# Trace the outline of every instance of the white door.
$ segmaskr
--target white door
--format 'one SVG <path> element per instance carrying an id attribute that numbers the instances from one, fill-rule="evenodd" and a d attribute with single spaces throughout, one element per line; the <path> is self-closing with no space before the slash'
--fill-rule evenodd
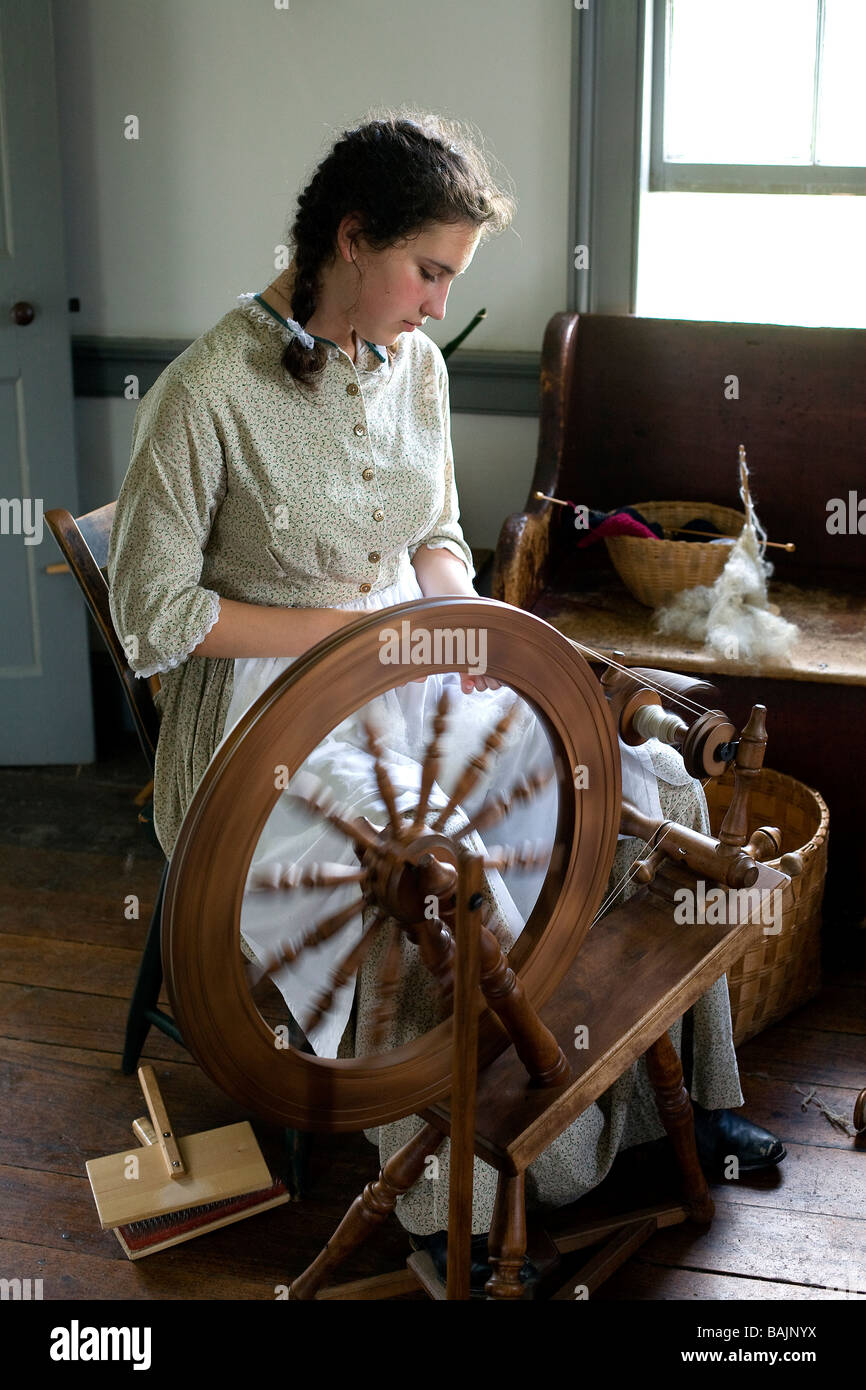
<path id="1" fill-rule="evenodd" d="M 78 515 L 67 282 L 65 270 L 51 0 L 0 0 L 0 765 L 93 762 L 94 752 L 87 628 L 83 598 L 72 575 L 46 572 L 63 559 L 43 518 L 44 511 L 61 506 Z"/>

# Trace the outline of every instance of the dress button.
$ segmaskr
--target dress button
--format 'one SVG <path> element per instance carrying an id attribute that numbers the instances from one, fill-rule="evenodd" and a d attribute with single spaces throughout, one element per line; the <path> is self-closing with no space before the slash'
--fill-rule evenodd
<path id="1" fill-rule="evenodd" d="M 346 389 L 347 394 L 352 395 L 358 395 L 360 390 L 358 383 L 353 381 L 347 384 Z"/>
<path id="2" fill-rule="evenodd" d="M 354 426 L 354 432 L 356 436 L 362 436 L 366 434 L 366 428 L 363 424 L 359 423 Z"/>
<path id="3" fill-rule="evenodd" d="M 360 584 L 359 589 L 361 593 L 366 593 L 370 592 L 372 587 L 370 583 L 365 582 L 365 583 Z"/>
<path id="4" fill-rule="evenodd" d="M 374 475 L 374 470 L 371 468 L 365 468 L 362 473 L 362 477 L 365 481 L 369 481 L 373 479 Z"/>
<path id="5" fill-rule="evenodd" d="M 373 551 L 368 554 L 368 560 L 372 563 L 377 563 L 380 561 L 381 557 L 379 552 Z"/>
<path id="6" fill-rule="evenodd" d="M 384 512 L 380 509 L 376 509 L 373 514 L 373 519 L 378 522 L 384 520 Z"/>

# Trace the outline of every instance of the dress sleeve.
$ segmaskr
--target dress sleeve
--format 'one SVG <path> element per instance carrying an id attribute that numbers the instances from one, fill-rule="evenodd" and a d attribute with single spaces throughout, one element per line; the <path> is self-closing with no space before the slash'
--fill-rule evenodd
<path id="1" fill-rule="evenodd" d="M 417 549 L 425 545 L 431 548 L 446 548 L 465 563 L 470 581 L 474 579 L 475 573 L 471 551 L 465 540 L 459 521 L 459 505 L 455 481 L 451 433 L 449 381 L 447 369 L 443 360 L 439 363 L 438 384 L 439 403 L 444 424 L 444 466 L 445 499 L 442 512 L 428 535 L 409 546 L 409 556 L 413 557 Z"/>
<path id="2" fill-rule="evenodd" d="M 226 471 L 222 448 L 212 420 L 195 402 L 184 383 L 170 379 L 156 382 L 141 400 L 135 417 L 130 464 L 116 503 L 108 556 L 109 600 L 113 622 L 137 678 L 176 668 L 186 660 L 220 618 L 220 595 L 200 584 L 204 551 L 214 517 L 226 491 Z"/>

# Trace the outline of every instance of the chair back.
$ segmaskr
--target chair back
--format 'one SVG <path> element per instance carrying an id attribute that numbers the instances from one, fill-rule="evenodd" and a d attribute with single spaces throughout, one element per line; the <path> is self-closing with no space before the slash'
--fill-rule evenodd
<path id="1" fill-rule="evenodd" d="M 44 516 L 69 567 L 80 587 L 89 611 L 105 642 L 124 691 L 124 695 L 143 751 L 152 772 L 154 765 L 159 726 L 159 715 L 153 697 L 158 685 L 157 677 L 143 679 L 135 676 L 113 623 L 109 603 L 109 588 L 103 572 L 107 567 L 109 543 L 116 503 L 112 502 L 77 518 L 63 508 L 48 510 Z"/>

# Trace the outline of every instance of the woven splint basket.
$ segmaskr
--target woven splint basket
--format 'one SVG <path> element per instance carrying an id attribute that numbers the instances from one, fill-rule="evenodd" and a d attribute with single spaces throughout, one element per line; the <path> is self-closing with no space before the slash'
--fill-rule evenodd
<path id="1" fill-rule="evenodd" d="M 647 537 L 620 536 L 606 539 L 608 554 L 622 581 L 640 603 L 654 608 L 668 602 L 682 590 L 700 585 L 712 585 L 721 572 L 730 554 L 730 546 L 716 543 L 675 539 L 656 540 Z M 698 516 L 712 522 L 722 535 L 739 536 L 745 520 L 744 514 L 729 508 L 708 503 L 670 501 L 635 503 L 637 510 L 649 521 L 656 522 L 665 529 L 682 526 Z"/>
<path id="2" fill-rule="evenodd" d="M 798 851 L 803 861 L 803 871 L 782 894 L 782 928 L 777 934 L 765 933 L 728 972 L 734 1043 L 739 1045 L 807 1001 L 820 988 L 820 950 L 821 908 L 826 872 L 829 810 L 818 792 L 786 775 L 764 767 L 752 785 L 749 801 L 749 835 L 762 825 L 778 826 L 782 835 L 782 854 Z M 729 773 L 706 787 L 712 831 L 716 834 L 733 795 L 734 777 Z M 779 867 L 777 860 L 770 860 L 772 867 Z"/>

